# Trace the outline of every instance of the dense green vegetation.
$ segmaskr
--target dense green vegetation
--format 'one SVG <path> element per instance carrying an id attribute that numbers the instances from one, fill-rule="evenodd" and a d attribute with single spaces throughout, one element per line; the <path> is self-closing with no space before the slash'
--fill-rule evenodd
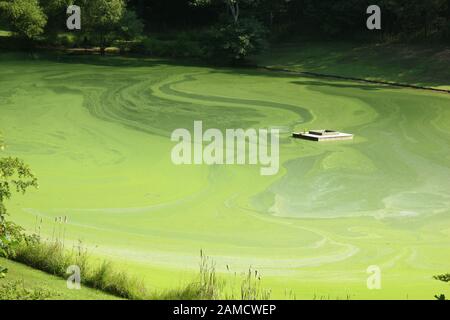
<path id="1" fill-rule="evenodd" d="M 131 0 L 128 5 L 135 8 L 138 14 L 145 22 L 148 30 L 169 30 L 175 28 L 187 28 L 200 27 L 213 23 L 222 16 L 233 17 L 230 5 L 239 6 L 239 18 L 255 17 L 271 30 L 274 36 L 309 35 L 318 35 L 348 38 L 354 36 L 369 36 L 373 34 L 364 28 L 366 20 L 365 12 L 369 5 L 376 4 L 381 7 L 383 14 L 383 27 L 381 32 L 376 34 L 388 37 L 401 37 L 410 39 L 437 38 L 449 37 L 450 9 L 448 1 L 444 0 L 429 1 L 411 0 L 380 0 L 375 2 L 366 0 L 295 0 L 291 1 L 277 0 L 196 0 L 189 1 L 176 0 L 169 3 L 159 0 Z M 203 4 L 194 6 L 191 4 Z"/>
<path id="2" fill-rule="evenodd" d="M 0 258 L 0 264 L 8 268 L 8 276 L 0 280 L 0 300 L 10 299 L 15 300 L 20 300 L 65 299 L 77 300 L 94 299 L 102 300 L 109 299 L 120 299 L 115 296 L 109 295 L 97 290 L 82 286 L 80 290 L 68 290 L 66 284 L 66 280 L 31 268 L 4 258 Z"/>
<path id="3" fill-rule="evenodd" d="M 253 54 L 258 53 L 266 47 L 266 40 L 282 39 L 300 36 L 340 39 L 372 39 L 378 41 L 422 40 L 433 41 L 448 41 L 450 37 L 450 6 L 447 0 L 435 0 L 428 3 L 419 0 L 409 1 L 400 0 L 378 1 L 383 13 L 383 29 L 375 32 L 367 30 L 365 23 L 367 18 L 366 11 L 371 2 L 356 0 L 327 0 L 323 1 L 301 0 L 296 1 L 272 0 L 187 0 L 171 1 L 170 5 L 160 0 L 145 1 L 135 0 L 35 0 L 31 1 L 17 0 L 1 0 L 0 5 L 0 25 L 26 41 L 22 45 L 56 46 L 84 48 L 98 47 L 103 55 L 108 46 L 120 47 L 122 51 L 166 56 L 199 58 L 213 62 L 241 62 Z M 70 3 L 81 6 L 83 21 L 81 30 L 67 32 L 65 21 L 65 10 Z"/>
<path id="4" fill-rule="evenodd" d="M 37 187 L 37 180 L 27 165 L 22 161 L 17 158 L 9 157 L 5 158 L 0 158 L 0 257 L 9 257 L 14 254 L 14 246 L 21 241 L 25 241 L 26 236 L 21 232 L 21 228 L 10 222 L 6 222 L 6 216 L 8 213 L 5 204 L 6 200 L 9 200 L 12 196 L 13 192 L 20 192 L 24 194 L 30 187 Z M 0 264 L 0 278 L 4 278 L 9 270 Z M 0 152 L 4 150 L 4 144 L 2 136 L 0 134 Z"/>

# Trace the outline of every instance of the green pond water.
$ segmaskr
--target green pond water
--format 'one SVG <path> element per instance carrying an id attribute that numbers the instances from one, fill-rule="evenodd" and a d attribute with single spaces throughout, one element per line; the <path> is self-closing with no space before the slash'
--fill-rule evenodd
<path id="1" fill-rule="evenodd" d="M 46 238 L 62 232 L 68 247 L 81 240 L 94 255 L 111 259 L 130 272 L 143 277 L 151 288 L 162 289 L 177 286 L 191 278 L 198 268 L 200 248 L 214 258 L 218 271 L 230 279 L 252 266 L 263 275 L 263 287 L 271 288 L 273 298 L 381 298 L 396 299 L 431 298 L 438 293 L 449 293 L 449 287 L 432 279 L 433 274 L 450 272 L 450 95 L 407 89 L 292 76 L 250 70 L 217 69 L 179 65 L 157 60 L 139 60 L 120 58 L 31 58 L 20 55 L 0 54 L 0 125 L 6 144 L 3 156 L 17 156 L 28 162 L 39 178 L 40 188 L 23 196 L 17 196 L 8 203 L 12 219 L 33 232 L 42 218 L 41 232 Z M 280 128 L 280 172 L 273 176 L 260 176 L 260 166 L 244 165 L 215 166 L 199 165 L 175 166 L 170 157 L 174 144 L 169 137 L 176 128 L 192 129 L 195 120 L 202 120 L 204 128 Z M 354 141 L 319 143 L 290 139 L 291 130 L 329 128 L 355 134 Z M 382 270 L 382 289 L 367 290 L 367 267 L 377 265 Z M 68 216 L 68 223 L 63 230 L 53 220 L 60 216 Z"/>

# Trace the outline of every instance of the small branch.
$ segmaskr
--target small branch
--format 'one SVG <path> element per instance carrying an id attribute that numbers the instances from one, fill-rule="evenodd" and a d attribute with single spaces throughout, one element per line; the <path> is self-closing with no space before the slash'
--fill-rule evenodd
<path id="1" fill-rule="evenodd" d="M 237 0 L 227 0 L 227 3 L 231 12 L 232 15 L 235 23 L 237 23 L 239 18 L 240 9 L 239 8 L 239 4 Z"/>

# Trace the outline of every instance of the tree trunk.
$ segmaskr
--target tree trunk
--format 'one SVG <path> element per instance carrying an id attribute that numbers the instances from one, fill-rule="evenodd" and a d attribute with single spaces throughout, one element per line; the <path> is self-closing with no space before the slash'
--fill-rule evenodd
<path id="1" fill-rule="evenodd" d="M 240 11 L 238 0 L 227 0 L 227 3 L 228 5 L 234 20 L 234 23 L 237 24 L 238 22 Z"/>

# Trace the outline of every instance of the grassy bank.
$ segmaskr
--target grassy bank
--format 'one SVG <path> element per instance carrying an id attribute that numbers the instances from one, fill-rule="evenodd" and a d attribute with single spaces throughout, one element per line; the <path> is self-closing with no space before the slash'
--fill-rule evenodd
<path id="1" fill-rule="evenodd" d="M 450 45 L 381 44 L 360 44 L 348 42 L 322 42 L 301 41 L 289 43 L 273 44 L 269 50 L 256 58 L 257 64 L 303 72 L 311 72 L 372 80 L 395 82 L 445 89 L 450 89 L 450 77 L 448 71 L 450 67 Z"/>
<path id="2" fill-rule="evenodd" d="M 82 286 L 80 290 L 71 290 L 67 289 L 66 279 L 64 279 L 27 266 L 23 264 L 6 259 L 0 257 L 0 265 L 6 267 L 8 270 L 6 277 L 0 280 L 0 300 L 5 299 L 47 299 L 90 300 L 119 299 L 117 296 L 111 295 L 101 291 Z"/>
<path id="3" fill-rule="evenodd" d="M 69 278 L 67 271 L 70 266 L 77 266 L 81 272 L 80 276 L 82 287 L 86 287 L 103 292 L 106 297 L 111 293 L 115 297 L 138 300 L 203 300 L 226 299 L 259 300 L 270 298 L 270 291 L 261 287 L 261 275 L 255 270 L 249 269 L 245 274 L 240 275 L 241 283 L 237 291 L 228 283 L 217 275 L 214 261 L 200 252 L 199 272 L 195 277 L 178 287 L 161 291 L 148 290 L 140 279 L 132 276 L 123 271 L 110 261 L 100 260 L 88 255 L 86 250 L 79 248 L 75 250 L 68 250 L 63 247 L 62 242 L 24 242 L 14 245 L 14 253 L 11 258 L 25 265 L 44 272 L 53 276 L 52 280 Z M 53 285 L 40 286 L 32 281 L 16 281 L 19 274 L 27 278 L 32 277 L 24 271 L 32 272 L 29 268 L 2 258 L 0 262 L 3 267 L 14 269 L 12 276 L 7 272 L 7 281 L 0 283 L 6 294 L 0 295 L 0 299 L 59 299 L 72 299 L 71 295 L 61 294 L 61 282 L 56 291 Z M 80 293 L 74 298 L 89 299 L 100 299 L 96 297 L 77 290 L 72 290 Z M 45 276 L 41 272 L 41 278 L 50 278 Z"/>
<path id="4" fill-rule="evenodd" d="M 74 265 L 80 267 L 82 284 L 95 289 L 128 299 L 142 299 L 146 297 L 146 291 L 142 283 L 136 278 L 129 277 L 126 273 L 116 270 L 112 263 L 105 261 L 97 262 L 88 256 L 87 251 L 80 248 L 73 250 L 65 250 L 60 242 L 46 243 L 42 242 L 30 243 L 23 242 L 15 246 L 13 259 L 26 265 L 59 277 L 64 278 L 68 278 L 67 269 Z"/>

